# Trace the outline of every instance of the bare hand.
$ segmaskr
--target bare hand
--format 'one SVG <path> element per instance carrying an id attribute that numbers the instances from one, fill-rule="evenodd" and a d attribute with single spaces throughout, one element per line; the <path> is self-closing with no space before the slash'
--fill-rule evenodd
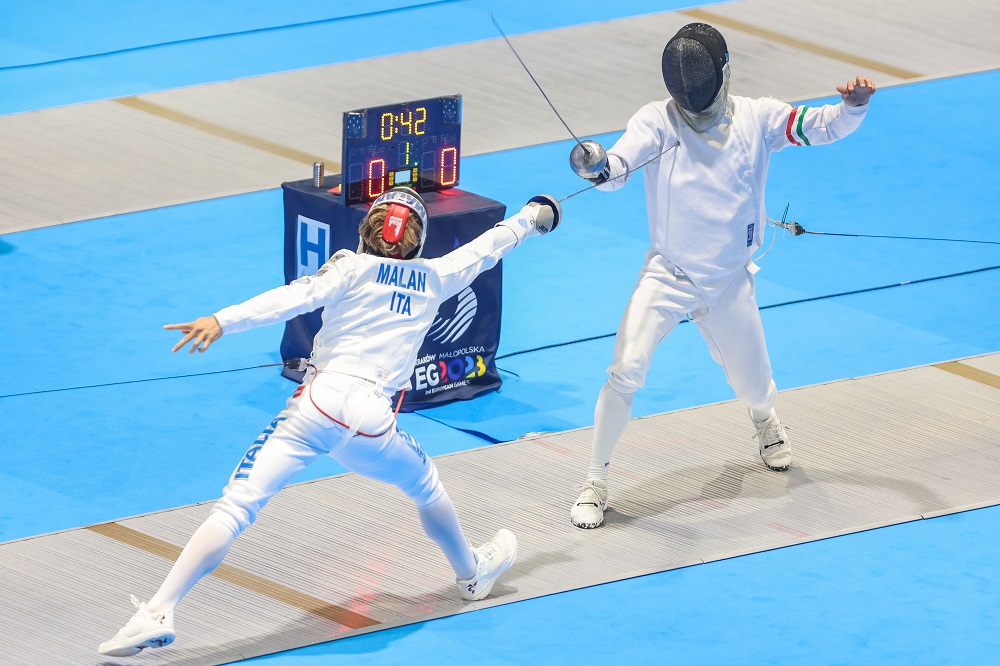
<path id="1" fill-rule="evenodd" d="M 868 78 L 864 78 L 859 75 L 855 81 L 848 81 L 845 86 L 837 86 L 836 90 L 840 93 L 845 104 L 849 106 L 861 106 L 867 104 L 872 96 L 875 92 L 876 88 L 873 82 Z"/>
<path id="2" fill-rule="evenodd" d="M 189 354 L 193 354 L 196 350 L 200 352 L 206 351 L 213 342 L 222 336 L 222 329 L 215 317 L 211 316 L 201 317 L 192 322 L 164 325 L 165 330 L 180 330 L 185 336 L 171 350 L 176 353 L 189 342 L 192 342 Z"/>

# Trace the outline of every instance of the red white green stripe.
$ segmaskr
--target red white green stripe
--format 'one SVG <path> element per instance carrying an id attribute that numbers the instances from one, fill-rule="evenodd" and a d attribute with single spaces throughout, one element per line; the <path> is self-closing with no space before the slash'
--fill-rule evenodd
<path id="1" fill-rule="evenodd" d="M 786 126 L 786 136 L 793 145 L 799 146 L 804 145 L 808 146 L 810 144 L 803 130 L 803 125 L 805 114 L 809 107 L 804 105 L 803 107 L 793 107 Z"/>

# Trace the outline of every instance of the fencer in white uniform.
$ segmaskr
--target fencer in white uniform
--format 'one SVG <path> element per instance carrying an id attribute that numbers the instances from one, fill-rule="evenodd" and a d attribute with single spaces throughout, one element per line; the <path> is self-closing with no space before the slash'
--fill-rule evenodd
<path id="1" fill-rule="evenodd" d="M 569 160 L 577 173 L 607 191 L 623 187 L 636 170 L 643 169 L 651 245 L 616 335 L 614 358 L 596 404 L 592 454 L 588 476 L 571 511 L 572 523 L 584 529 L 601 526 L 608 501 L 608 471 L 611 455 L 629 420 L 634 392 L 643 386 L 656 346 L 684 318 L 694 321 L 738 398 L 748 406 L 757 434 L 760 457 L 768 468 L 783 472 L 792 462 L 788 436 L 773 410 L 776 392 L 755 294 L 753 252 L 760 247 L 766 222 L 765 185 L 771 155 L 790 146 L 808 146 L 831 143 L 853 132 L 864 119 L 875 86 L 862 76 L 838 88 L 843 102 L 834 105 L 794 107 L 772 98 L 753 99 L 728 94 L 730 70 L 728 50 L 723 36 L 710 25 L 698 23 L 685 26 L 666 44 L 661 65 L 670 98 L 646 104 L 631 118 L 623 135 L 608 152 L 592 140 L 575 146 Z"/>
<path id="2" fill-rule="evenodd" d="M 174 609 L 191 587 L 220 564 L 238 535 L 252 523 L 265 503 L 309 464 L 329 454 L 349 470 L 394 485 L 415 502 L 424 531 L 439 546 L 455 571 L 460 596 L 471 601 L 487 596 L 498 577 L 512 565 L 517 553 L 516 537 L 502 528 L 491 541 L 473 550 L 466 541 L 454 507 L 439 478 L 435 465 L 412 437 L 397 427 L 390 397 L 408 386 L 418 351 L 441 303 L 469 285 L 480 273 L 495 266 L 503 256 L 527 238 L 556 227 L 561 214 L 558 203 L 544 195 L 537 196 L 517 214 L 443 257 L 431 259 L 418 257 L 427 231 L 427 213 L 421 197 L 407 188 L 394 188 L 375 201 L 362 225 L 359 251 L 340 250 L 315 273 L 195 321 L 164 327 L 185 334 L 173 351 L 186 347 L 203 352 L 220 336 L 274 323 L 323 307 L 322 322 L 304 381 L 238 463 L 223 494 L 204 524 L 195 532 L 157 592 L 146 604 L 131 597 L 138 610 L 113 639 L 99 645 L 101 655 L 130 656 L 147 647 L 161 647 L 174 641 Z"/>

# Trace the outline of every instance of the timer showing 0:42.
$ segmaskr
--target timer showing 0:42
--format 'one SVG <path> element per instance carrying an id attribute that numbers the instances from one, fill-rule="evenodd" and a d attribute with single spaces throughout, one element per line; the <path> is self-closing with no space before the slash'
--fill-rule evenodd
<path id="1" fill-rule="evenodd" d="M 408 136 L 419 136 L 425 134 L 424 125 L 427 119 L 427 107 L 418 107 L 413 110 L 400 110 L 398 115 L 392 112 L 385 112 L 381 115 L 380 130 L 380 136 L 383 141 L 391 140 L 394 136 L 402 134 Z"/>

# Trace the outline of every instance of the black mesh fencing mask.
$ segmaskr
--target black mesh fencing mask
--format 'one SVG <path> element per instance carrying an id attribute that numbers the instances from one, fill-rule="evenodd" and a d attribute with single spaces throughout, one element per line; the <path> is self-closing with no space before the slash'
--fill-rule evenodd
<path id="1" fill-rule="evenodd" d="M 724 82 L 723 68 L 729 60 L 728 48 L 722 35 L 712 26 L 702 23 L 693 23 L 683 27 L 668 42 L 664 49 L 662 59 L 662 71 L 665 84 L 672 98 L 687 111 L 695 113 L 705 110 L 717 96 Z"/>

